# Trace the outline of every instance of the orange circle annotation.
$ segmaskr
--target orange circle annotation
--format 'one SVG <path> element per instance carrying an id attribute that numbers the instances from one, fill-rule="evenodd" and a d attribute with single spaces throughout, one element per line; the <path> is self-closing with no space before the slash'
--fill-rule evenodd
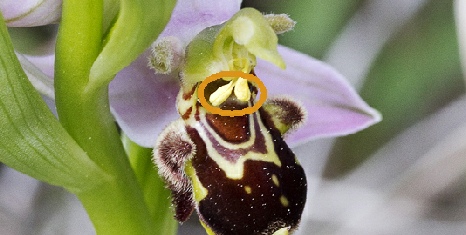
<path id="1" fill-rule="evenodd" d="M 265 86 L 261 80 L 253 74 L 249 74 L 238 71 L 221 71 L 221 72 L 213 74 L 208 77 L 203 81 L 201 83 L 198 88 L 198 97 L 201 104 L 206 110 L 214 114 L 218 114 L 224 116 L 228 116 L 232 117 L 237 116 L 242 116 L 253 113 L 259 109 L 263 104 L 266 100 L 267 96 L 267 90 Z M 215 107 L 209 104 L 206 99 L 204 93 L 205 89 L 209 83 L 217 80 L 224 77 L 240 77 L 248 80 L 253 82 L 257 85 L 260 90 L 260 96 L 258 101 L 252 107 L 248 107 L 240 110 L 224 110 L 218 107 Z"/>

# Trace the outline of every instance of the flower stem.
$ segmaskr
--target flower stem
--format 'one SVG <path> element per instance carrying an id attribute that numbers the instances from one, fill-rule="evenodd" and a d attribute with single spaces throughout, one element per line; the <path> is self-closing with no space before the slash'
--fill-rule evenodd
<path id="1" fill-rule="evenodd" d="M 154 221 L 158 234 L 165 235 L 176 234 L 178 225 L 178 223 L 174 218 L 173 211 L 171 207 L 170 192 L 166 187 L 164 182 L 157 173 L 157 168 L 156 170 L 152 161 L 151 162 L 152 154 L 152 149 L 140 147 L 129 139 L 125 134 L 122 138 L 124 145 L 129 157 L 130 163 L 143 190 L 145 200 Z"/>
<path id="2" fill-rule="evenodd" d="M 86 209 L 95 227 L 98 234 L 152 234 L 154 230 L 149 211 L 144 201 L 143 193 L 131 168 L 123 147 L 114 121 L 110 113 L 108 94 L 108 84 L 104 84 L 100 87 L 87 92 L 85 88 L 89 80 L 89 72 L 92 65 L 102 48 L 102 23 L 103 5 L 102 1 L 90 0 L 64 0 L 62 11 L 62 19 L 57 40 L 56 53 L 55 83 L 57 112 L 61 123 L 69 133 L 95 163 L 113 177 L 100 187 L 95 187 L 77 194 Z"/>

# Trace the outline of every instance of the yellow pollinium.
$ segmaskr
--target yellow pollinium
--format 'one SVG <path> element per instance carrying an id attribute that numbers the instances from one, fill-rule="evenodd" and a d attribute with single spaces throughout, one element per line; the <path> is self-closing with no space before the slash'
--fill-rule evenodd
<path id="1" fill-rule="evenodd" d="M 218 106 L 222 103 L 227 100 L 232 93 L 236 96 L 238 100 L 243 101 L 249 101 L 251 94 L 249 88 L 247 79 L 239 77 L 227 77 L 222 79 L 231 82 L 218 88 L 209 98 L 210 103 L 214 106 Z M 228 66 L 230 71 L 240 71 L 244 73 L 250 73 L 255 65 L 254 59 L 252 55 L 250 55 L 246 49 L 242 47 L 233 47 L 237 50 L 235 50 L 237 58 L 232 59 L 228 62 Z"/>
<path id="2" fill-rule="evenodd" d="M 233 92 L 239 101 L 247 101 L 251 98 L 251 93 L 249 89 L 247 79 L 246 79 L 239 77 L 240 78 L 235 78 L 233 79 L 227 84 L 220 87 L 214 92 L 210 95 L 209 99 L 210 103 L 214 106 L 217 106 L 224 102 Z"/>

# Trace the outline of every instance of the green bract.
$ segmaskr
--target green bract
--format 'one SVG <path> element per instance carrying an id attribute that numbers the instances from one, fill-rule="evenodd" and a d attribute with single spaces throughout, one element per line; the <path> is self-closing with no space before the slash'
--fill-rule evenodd
<path id="1" fill-rule="evenodd" d="M 104 0 L 84 0 L 80 1 L 63 1 L 61 19 L 56 43 L 54 84 L 55 90 L 55 101 L 59 122 L 29 82 L 14 53 L 6 28 L 0 13 L 0 161 L 15 169 L 45 182 L 63 187 L 76 194 L 86 210 L 98 234 L 173 234 L 176 229 L 176 225 L 171 218 L 171 212 L 165 209 L 167 193 L 159 179 L 145 172 L 152 168 L 150 164 L 150 151 L 133 146 L 125 151 L 113 117 L 110 112 L 108 93 L 108 85 L 118 71 L 128 65 L 156 39 L 168 21 L 176 1 L 170 0 Z"/>
<path id="2" fill-rule="evenodd" d="M 104 182 L 109 179 L 109 175 L 92 162 L 84 150 L 73 140 L 56 119 L 28 80 L 16 57 L 4 22 L 0 13 L 0 146 L 0 161 L 21 172 L 51 184 L 61 186 L 76 194 L 99 186 Z"/>
<path id="3" fill-rule="evenodd" d="M 99 54 L 91 68 L 89 79 L 90 83 L 88 89 L 94 89 L 102 84 L 106 84 L 111 81 L 116 73 L 127 66 L 149 46 L 157 37 L 161 33 L 169 19 L 172 11 L 175 5 L 176 1 L 154 0 L 149 1 L 143 0 L 121 0 L 121 5 L 119 13 L 115 23 L 110 30 L 105 40 L 106 42 L 101 53 Z M 110 5 L 111 2 L 105 6 Z"/>
<path id="4" fill-rule="evenodd" d="M 189 45 L 187 49 L 186 60 L 185 66 L 183 72 L 183 81 L 188 85 L 204 80 L 207 76 L 222 71 L 241 71 L 249 73 L 256 63 L 256 56 L 272 63 L 281 68 L 285 69 L 285 64 L 277 50 L 278 39 L 274 31 L 261 13 L 254 9 L 250 8 L 244 8 L 237 13 L 229 20 L 223 24 L 207 28 L 198 35 Z"/>

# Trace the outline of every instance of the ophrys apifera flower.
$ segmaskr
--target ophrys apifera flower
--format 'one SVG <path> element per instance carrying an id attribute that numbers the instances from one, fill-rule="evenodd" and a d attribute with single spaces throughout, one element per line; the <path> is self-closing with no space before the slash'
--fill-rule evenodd
<path id="1" fill-rule="evenodd" d="M 307 183 L 303 168 L 283 138 L 288 131 L 295 129 L 306 119 L 306 111 L 301 105 L 288 98 L 271 98 L 256 112 L 235 117 L 211 113 L 199 102 L 199 85 L 207 76 L 224 71 L 235 71 L 256 74 L 257 58 L 261 58 L 283 70 L 286 65 L 277 48 L 277 37 L 269 22 L 263 15 L 254 9 L 247 8 L 241 10 L 225 23 L 207 28 L 198 34 L 187 47 L 184 60 L 178 72 L 181 80 L 181 88 L 177 98 L 177 108 L 181 118 L 171 123 L 160 135 L 154 153 L 154 159 L 159 168 L 160 175 L 166 180 L 172 192 L 177 220 L 184 222 L 195 208 L 208 234 L 287 234 L 295 230 L 299 223 L 306 199 Z M 241 110 L 254 105 L 255 99 L 259 91 L 256 84 L 241 77 L 225 77 L 209 84 L 202 93 L 212 106 L 217 106 L 226 110 Z"/>
<path id="2" fill-rule="evenodd" d="M 284 216 L 284 211 L 266 218 L 261 222 L 257 221 L 258 215 L 247 231 L 284 232 L 296 227 L 304 202 L 306 181 L 302 170 L 282 136 L 304 121 L 304 110 L 308 110 L 308 121 L 293 133 L 285 137 L 292 143 L 303 142 L 319 136 L 330 136 L 351 133 L 378 121 L 378 114 L 364 103 L 336 72 L 326 65 L 300 53 L 276 45 L 277 41 L 273 32 L 283 32 L 269 26 L 276 16 L 270 16 L 272 20 L 266 20 L 254 12 L 233 19 L 222 25 L 216 26 L 229 19 L 238 11 L 240 2 L 232 1 L 219 3 L 211 1 L 179 1 L 169 25 L 153 45 L 153 57 L 157 70 L 155 76 L 147 67 L 147 53 L 117 75 L 110 88 L 111 105 L 117 122 L 128 136 L 142 146 L 152 147 L 162 127 L 179 114 L 185 117 L 182 122 L 177 122 L 178 132 L 184 128 L 185 132 L 170 136 L 179 141 L 165 142 L 170 159 L 163 162 L 168 163 L 173 160 L 182 177 L 175 182 L 166 177 L 175 193 L 175 202 L 182 211 L 176 215 L 180 219 L 185 218 L 193 207 L 197 207 L 207 229 L 215 233 L 237 226 L 238 222 L 224 223 L 230 218 L 243 218 L 237 215 L 228 215 L 222 224 L 211 222 L 213 209 L 202 209 L 204 204 L 215 205 L 215 201 L 208 196 L 224 195 L 238 201 L 240 197 L 224 194 L 223 189 L 242 187 L 241 195 L 253 195 L 250 200 L 262 197 L 255 194 L 260 191 L 253 182 L 243 182 L 227 188 L 222 182 L 252 178 L 246 174 L 258 172 L 258 176 L 264 176 L 259 185 L 269 184 L 269 189 L 279 190 L 265 204 L 270 206 L 275 203 L 280 208 L 294 208 L 292 214 L 296 217 Z M 211 116 L 197 104 L 195 88 L 200 81 L 209 75 L 222 70 L 234 70 L 255 74 L 265 82 L 270 95 L 279 94 L 290 94 L 300 99 L 301 106 L 287 98 L 271 98 L 257 113 L 232 119 L 219 116 Z M 239 77 L 230 77 L 211 84 L 208 100 L 215 106 L 234 109 L 250 106 L 259 92 L 254 85 Z M 212 172 L 202 177 L 198 160 L 204 156 L 213 161 L 209 169 L 220 169 L 225 175 L 224 179 L 216 181 L 217 186 L 210 186 L 208 180 L 216 175 Z M 270 165 L 270 171 L 247 170 L 250 162 Z M 184 184 L 195 194 L 178 194 L 176 184 Z M 220 149 L 209 149 L 207 144 L 218 147 L 223 146 L 223 151 L 233 150 L 231 154 L 219 153 Z M 182 80 L 177 113 L 175 106 L 175 98 L 180 86 L 178 79 Z M 161 134 L 159 150 L 166 138 L 171 126 Z M 286 188 L 295 183 L 299 192 L 293 193 Z M 209 58 L 194 51 L 205 48 Z M 182 144 L 184 152 L 178 152 L 176 144 Z M 264 214 L 262 210 L 251 210 L 255 213 Z M 222 194 L 211 193 L 220 189 Z M 221 143 L 222 139 L 233 144 Z M 234 208 L 225 204 L 222 208 Z M 284 168 L 295 170 L 288 173 Z M 240 205 L 255 206 L 250 203 L 242 204 Z M 210 139 L 208 132 L 215 137 Z M 286 64 L 288 69 L 282 70 Z M 176 156 L 182 156 L 178 161 Z M 195 35 L 199 36 L 193 41 Z"/>

